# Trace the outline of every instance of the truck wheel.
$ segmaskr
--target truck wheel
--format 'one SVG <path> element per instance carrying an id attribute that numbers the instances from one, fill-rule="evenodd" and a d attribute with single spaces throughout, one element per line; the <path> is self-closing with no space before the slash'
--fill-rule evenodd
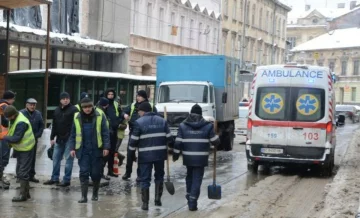
<path id="1" fill-rule="evenodd" d="M 222 143 L 225 151 L 231 151 L 233 149 L 234 139 L 234 138 L 231 133 L 227 133 L 229 134 L 226 134 L 226 136 L 222 138 Z"/>
<path id="2" fill-rule="evenodd" d="M 247 165 L 248 171 L 252 172 L 253 173 L 257 173 L 258 171 L 259 164 L 256 162 L 252 162 L 254 163 L 248 163 Z"/>

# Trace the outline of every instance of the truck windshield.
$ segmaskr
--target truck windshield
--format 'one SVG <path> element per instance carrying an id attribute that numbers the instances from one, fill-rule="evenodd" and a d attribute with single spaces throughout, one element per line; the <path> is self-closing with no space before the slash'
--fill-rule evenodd
<path id="1" fill-rule="evenodd" d="M 159 91 L 159 103 L 165 103 L 172 102 L 176 103 L 181 102 L 204 103 L 208 103 L 208 86 L 204 85 L 192 84 L 172 84 L 170 85 L 161 85 Z"/>

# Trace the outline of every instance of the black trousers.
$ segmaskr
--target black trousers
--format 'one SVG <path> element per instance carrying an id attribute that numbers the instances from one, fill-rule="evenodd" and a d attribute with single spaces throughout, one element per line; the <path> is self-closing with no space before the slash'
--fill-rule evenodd
<path id="1" fill-rule="evenodd" d="M 30 175 L 32 167 L 32 165 L 31 163 L 33 162 L 35 150 L 34 151 L 34 148 L 29 151 L 16 151 L 17 157 L 17 165 L 16 174 L 19 179 L 28 181 L 30 179 Z"/>
<path id="2" fill-rule="evenodd" d="M 134 160 L 132 156 L 131 155 L 132 151 L 131 153 L 129 149 L 129 145 L 131 133 L 130 131 L 129 135 L 129 139 L 127 147 L 127 151 L 126 166 L 126 175 L 131 176 L 132 172 L 132 169 Z M 140 173 L 140 169 L 138 165 L 137 172 L 137 177 L 139 177 Z"/>
<path id="3" fill-rule="evenodd" d="M 106 157 L 105 158 L 105 162 L 104 167 L 107 162 L 108 166 L 108 172 L 113 172 L 114 159 L 114 155 L 116 151 L 117 140 L 117 136 L 116 131 L 114 134 L 110 134 L 110 144 L 111 146 L 109 151 L 109 155 Z"/>
<path id="4" fill-rule="evenodd" d="M 37 144 L 37 140 L 34 146 L 34 150 L 33 155 L 34 155 L 31 165 L 30 178 L 34 178 L 36 174 L 35 169 L 36 160 Z M 19 166 L 17 163 L 16 168 L 17 171 L 19 167 Z M 15 150 L 14 152 L 16 152 Z"/>

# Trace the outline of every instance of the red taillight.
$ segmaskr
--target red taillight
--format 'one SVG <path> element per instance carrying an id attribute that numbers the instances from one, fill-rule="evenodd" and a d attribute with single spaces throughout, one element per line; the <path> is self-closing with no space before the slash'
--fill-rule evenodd
<path id="1" fill-rule="evenodd" d="M 247 127 L 249 131 L 250 128 L 250 131 L 253 125 L 253 121 L 250 119 L 248 119 Z"/>
<path id="2" fill-rule="evenodd" d="M 328 122 L 326 126 L 326 132 L 327 134 L 331 134 L 333 129 L 333 125 L 332 122 Z"/>
<path id="3" fill-rule="evenodd" d="M 318 161 L 313 161 L 314 164 L 320 164 L 320 162 Z"/>

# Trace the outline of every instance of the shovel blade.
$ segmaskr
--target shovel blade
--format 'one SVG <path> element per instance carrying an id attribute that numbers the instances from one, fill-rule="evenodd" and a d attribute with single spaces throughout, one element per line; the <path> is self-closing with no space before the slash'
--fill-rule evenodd
<path id="1" fill-rule="evenodd" d="M 170 195 L 174 195 L 175 194 L 175 190 L 174 185 L 172 182 L 168 181 L 166 181 L 165 184 L 165 186 Z"/>
<path id="2" fill-rule="evenodd" d="M 208 186 L 208 197 L 209 199 L 213 199 L 217 200 L 221 199 L 221 186 L 219 185 L 213 184 Z"/>

